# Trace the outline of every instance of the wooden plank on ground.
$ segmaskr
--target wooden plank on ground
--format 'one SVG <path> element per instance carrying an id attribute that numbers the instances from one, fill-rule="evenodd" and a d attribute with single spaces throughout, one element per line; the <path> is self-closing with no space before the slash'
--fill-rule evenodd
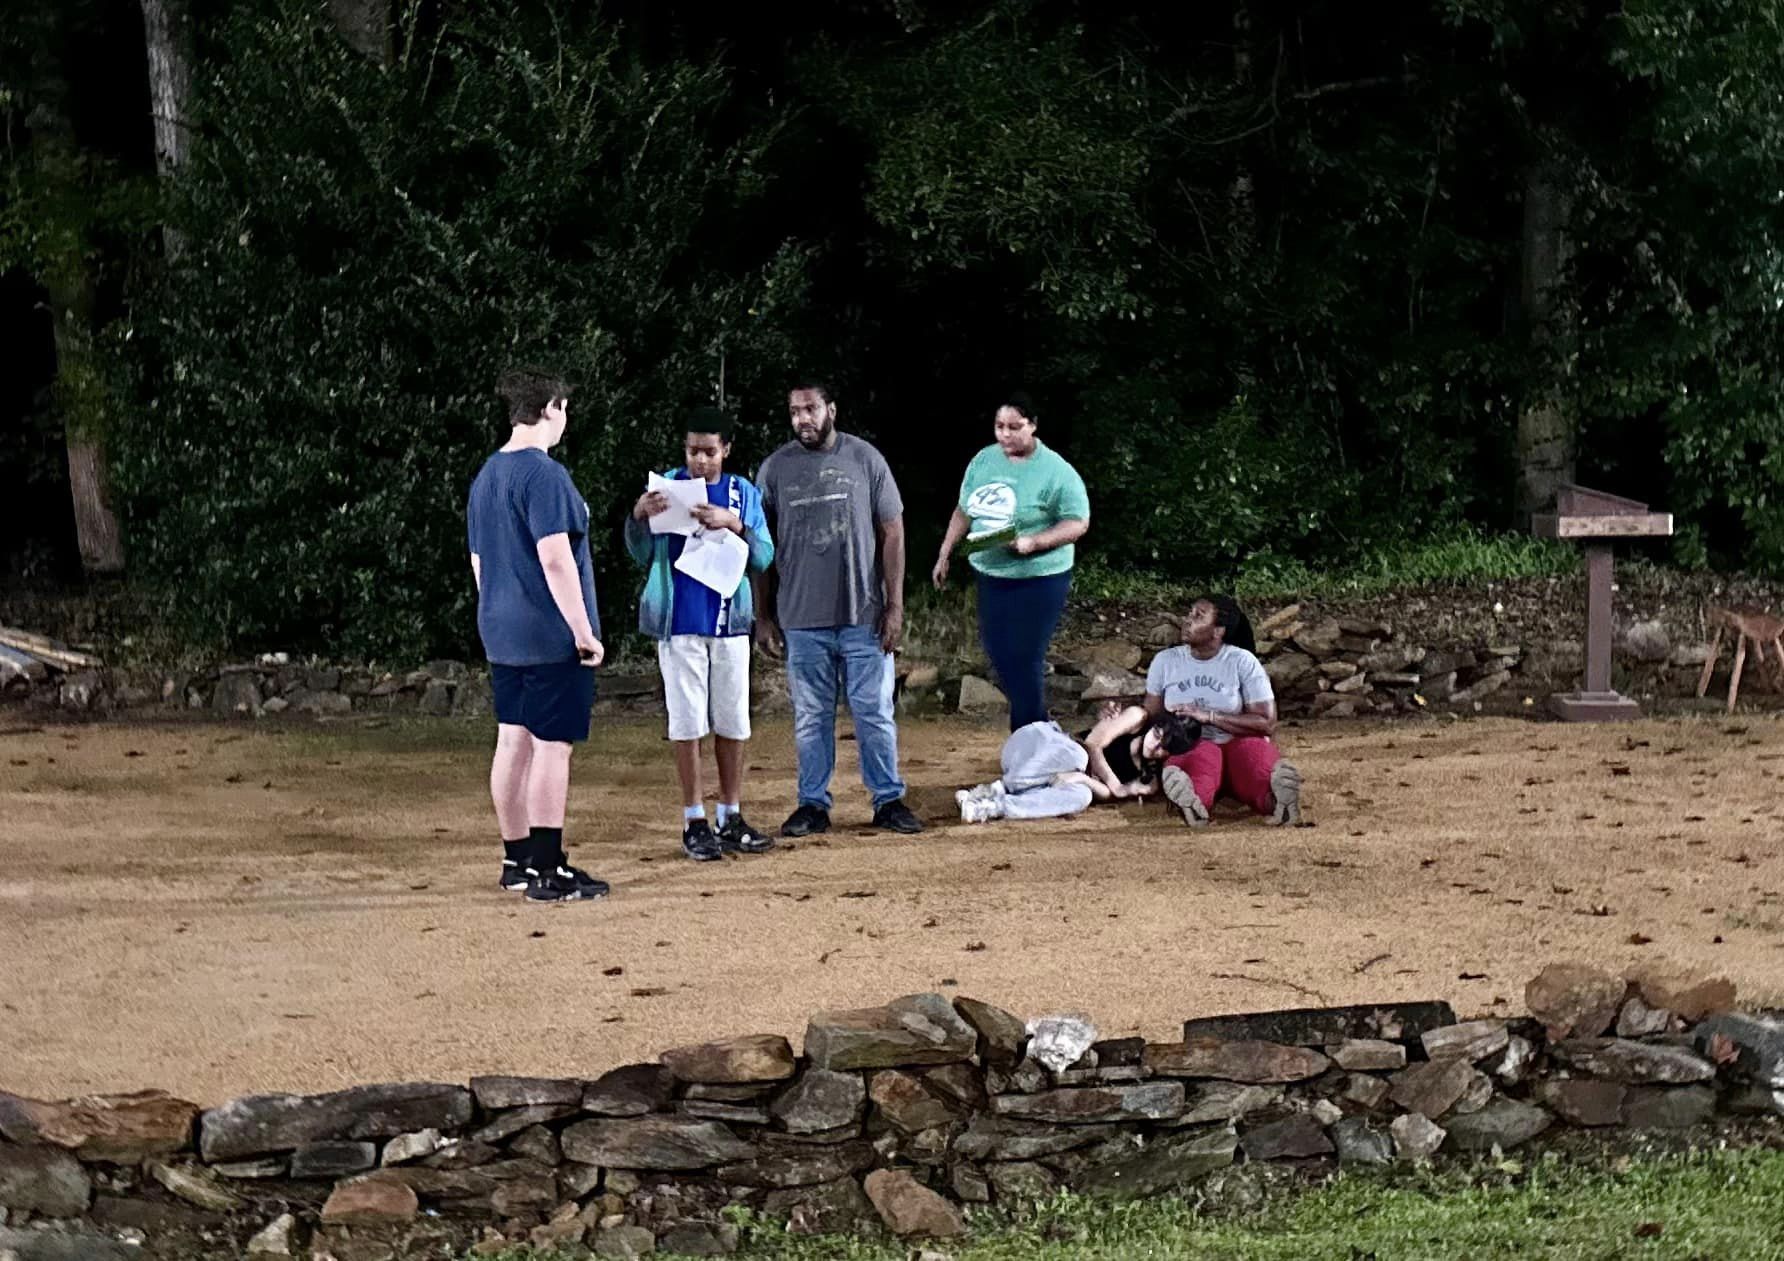
<path id="1" fill-rule="evenodd" d="M 85 669 L 102 667 L 103 663 L 100 659 L 77 651 L 44 636 L 17 628 L 0 626 L 0 645 L 35 656 L 44 662 L 65 669 Z"/>

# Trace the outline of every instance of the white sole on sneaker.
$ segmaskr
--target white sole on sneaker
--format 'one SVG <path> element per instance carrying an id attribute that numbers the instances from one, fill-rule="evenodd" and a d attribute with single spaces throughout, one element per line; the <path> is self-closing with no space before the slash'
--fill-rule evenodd
<path id="1" fill-rule="evenodd" d="M 1178 766 L 1166 766 L 1161 774 L 1161 788 L 1167 799 L 1181 810 L 1185 823 L 1193 829 L 1209 825 L 1210 817 L 1207 808 L 1195 793 L 1193 783 L 1187 773 Z"/>
<path id="2" fill-rule="evenodd" d="M 1272 821 L 1276 826 L 1299 826 L 1301 819 L 1300 802 L 1301 776 L 1297 768 L 1285 760 L 1279 760 L 1271 772 L 1270 785 L 1273 800 Z"/>

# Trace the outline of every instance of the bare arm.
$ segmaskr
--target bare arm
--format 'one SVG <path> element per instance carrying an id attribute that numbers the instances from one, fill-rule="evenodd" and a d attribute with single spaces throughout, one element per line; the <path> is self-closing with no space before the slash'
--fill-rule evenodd
<path id="1" fill-rule="evenodd" d="M 1093 728 L 1084 741 L 1088 756 L 1088 772 L 1117 795 L 1126 795 L 1126 789 L 1107 762 L 1105 750 L 1115 739 L 1130 738 L 1148 722 L 1147 711 L 1142 706 L 1128 706 L 1115 715 L 1101 720 Z"/>
<path id="2" fill-rule="evenodd" d="M 1198 706 L 1183 706 L 1175 712 L 1233 735 L 1271 737 L 1277 726 L 1277 711 L 1274 700 L 1247 704 L 1241 713 L 1217 713 Z"/>
<path id="3" fill-rule="evenodd" d="M 579 653 L 587 665 L 598 665 L 605 651 L 594 635 L 583 599 L 580 577 L 567 534 L 559 533 L 539 539 L 536 548 L 548 588 L 556 606 L 572 633 Z"/>
<path id="4" fill-rule="evenodd" d="M 901 514 L 877 524 L 884 589 L 884 604 L 881 616 L 880 635 L 882 650 L 889 653 L 897 649 L 902 634 L 903 620 L 903 589 L 906 555 L 904 522 Z"/>
<path id="5" fill-rule="evenodd" d="M 937 560 L 932 570 L 932 582 L 938 590 L 945 586 L 952 553 L 970 529 L 970 519 L 956 507 L 952 513 L 941 544 Z"/>
<path id="6" fill-rule="evenodd" d="M 776 602 L 777 593 L 776 568 L 770 568 L 749 573 L 755 608 L 755 620 L 753 636 L 756 645 L 769 659 L 777 661 L 783 659 L 785 651 L 783 638 L 778 624 Z"/>
<path id="7" fill-rule="evenodd" d="M 1060 521 L 1040 532 L 1019 537 L 1011 543 L 1011 549 L 1022 555 L 1031 555 L 1048 551 L 1075 542 L 1088 531 L 1088 519 L 1068 519 Z"/>

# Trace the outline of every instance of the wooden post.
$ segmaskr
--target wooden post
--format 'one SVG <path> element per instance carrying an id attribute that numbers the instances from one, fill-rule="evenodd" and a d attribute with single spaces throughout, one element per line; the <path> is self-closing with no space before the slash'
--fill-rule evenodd
<path id="1" fill-rule="evenodd" d="M 1586 663 L 1584 686 L 1580 691 L 1550 696 L 1549 709 L 1566 721 L 1610 721 L 1638 717 L 1639 705 L 1614 691 L 1612 684 L 1613 538 L 1660 537 L 1672 534 L 1671 515 L 1649 512 L 1646 504 L 1564 483 L 1556 493 L 1554 511 L 1532 517 L 1533 531 L 1541 537 L 1582 541 L 1587 577 Z"/>

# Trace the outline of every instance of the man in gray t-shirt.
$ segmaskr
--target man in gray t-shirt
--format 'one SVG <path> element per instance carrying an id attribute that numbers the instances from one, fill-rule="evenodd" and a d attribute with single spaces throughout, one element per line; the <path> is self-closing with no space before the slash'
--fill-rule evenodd
<path id="1" fill-rule="evenodd" d="M 777 549 L 772 574 L 756 576 L 756 644 L 773 658 L 784 654 L 794 712 L 799 804 L 780 829 L 783 836 L 796 837 L 828 830 L 835 755 L 834 716 L 839 687 L 845 686 L 855 725 L 863 781 L 872 796 L 874 826 L 912 834 L 923 826 L 903 801 L 905 786 L 898 775 L 896 727 L 893 715 L 894 653 L 902 633 L 905 550 L 901 495 L 885 459 L 870 443 L 835 429 L 836 407 L 826 386 L 807 383 L 789 391 L 789 414 L 796 438 L 769 455 L 755 476 Z"/>

